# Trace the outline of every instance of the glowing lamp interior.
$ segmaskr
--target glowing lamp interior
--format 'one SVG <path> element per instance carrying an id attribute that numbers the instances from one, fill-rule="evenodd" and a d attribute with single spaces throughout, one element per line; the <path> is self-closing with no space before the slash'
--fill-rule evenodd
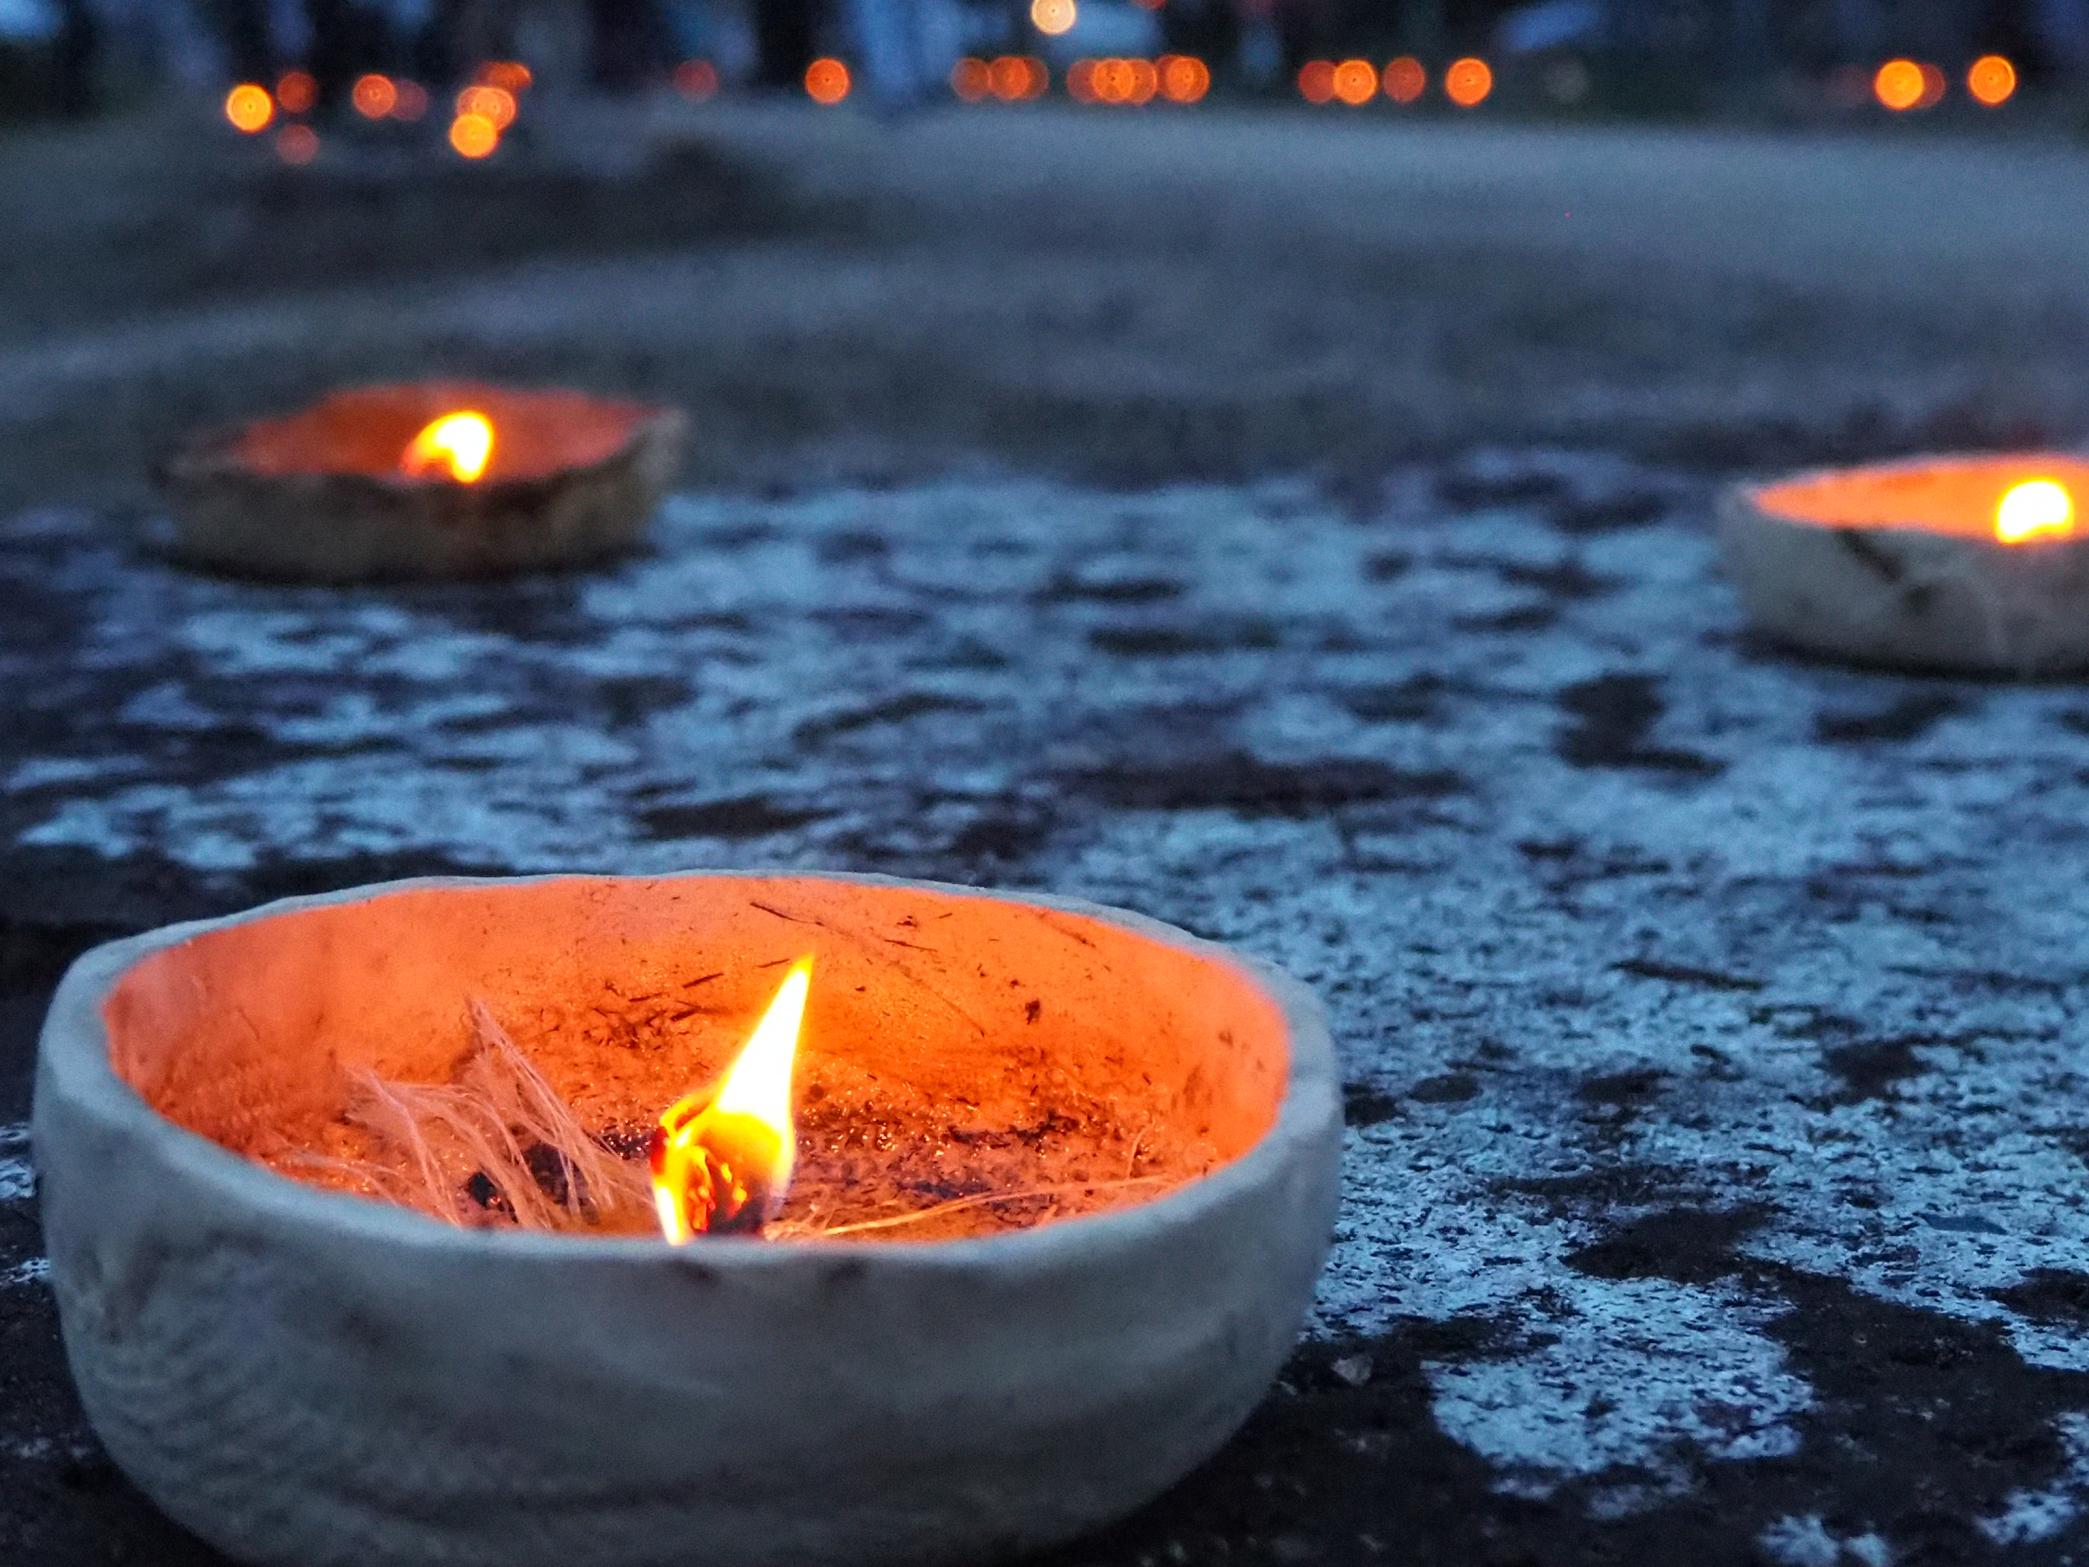
<path id="1" fill-rule="evenodd" d="M 795 1160 L 795 1131 L 791 1102 L 792 1073 L 810 985 L 813 959 L 805 956 L 793 965 L 747 1044 L 715 1091 L 685 1096 L 663 1115 L 650 1144 L 653 1195 L 663 1234 L 673 1244 L 684 1244 L 698 1234 L 752 1233 L 780 1211 Z"/>
<path id="2" fill-rule="evenodd" d="M 1755 492 L 1756 503 L 1769 513 L 1791 521 L 1841 529 L 1902 529 L 2013 544 L 2048 542 L 2074 536 L 2078 519 L 2076 496 L 2089 493 L 2089 460 L 2049 453 L 2022 453 L 1983 457 L 1928 459 L 1822 472 L 1767 486 Z"/>
<path id="3" fill-rule="evenodd" d="M 1228 961 L 1104 920 L 1043 906 L 905 885 L 722 875 L 655 880 L 583 878 L 415 889 L 233 923 L 157 953 L 132 969 L 105 1005 L 112 1065 L 163 1116 L 291 1180 L 408 1207 L 448 1223 L 478 1228 L 520 1225 L 525 1205 L 560 1209 L 541 1227 L 581 1234 L 669 1237 L 759 1231 L 764 1242 L 833 1238 L 918 1241 L 990 1235 L 1148 1202 L 1241 1156 L 1274 1124 L 1290 1064 L 1283 1015 L 1253 978 Z M 472 1142 L 445 1135 L 423 1145 L 435 1162 L 380 1157 L 398 1145 L 372 1116 L 371 1083 L 446 1105 L 474 1083 L 473 1011 L 489 1016 L 571 1116 L 567 1135 L 531 1149 L 545 1121 L 516 1112 Z M 518 1136 L 530 1167 L 510 1204 L 486 1199 L 487 1158 Z"/>
<path id="4" fill-rule="evenodd" d="M 458 483 L 471 484 L 481 480 L 491 460 L 495 441 L 494 425 L 486 415 L 473 409 L 447 413 L 431 421 L 414 436 L 400 457 L 400 470 L 411 477 L 424 477 L 439 473 Z"/>
<path id="5" fill-rule="evenodd" d="M 2015 544 L 2039 539 L 2064 538 L 2074 534 L 2076 510 L 2071 492 L 2064 484 L 2052 479 L 2039 478 L 2023 481 L 2011 487 L 1996 505 L 1995 534 L 2002 543 Z"/>

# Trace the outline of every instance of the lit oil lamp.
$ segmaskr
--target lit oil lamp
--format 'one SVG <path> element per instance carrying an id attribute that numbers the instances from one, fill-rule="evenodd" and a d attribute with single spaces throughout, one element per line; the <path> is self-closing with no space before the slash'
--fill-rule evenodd
<path id="1" fill-rule="evenodd" d="M 460 410 L 441 415 L 424 426 L 411 440 L 400 457 L 400 471 L 414 479 L 442 474 L 459 484 L 475 484 L 483 478 L 491 460 L 495 441 L 495 427 L 489 417 L 476 410 Z"/>
<path id="2" fill-rule="evenodd" d="M 2025 676 L 2089 669 L 2089 537 L 2079 532 L 2080 508 L 2089 493 L 2089 461 L 2057 453 L 1916 460 L 1816 473 L 1730 492 L 1721 511 L 1725 560 L 1751 617 L 1767 634 L 1798 649 L 1856 662 L 1922 670 Z"/>
<path id="3" fill-rule="evenodd" d="M 167 465 L 164 473 L 175 513 L 167 547 L 191 563 L 242 574 L 319 581 L 492 575 L 600 559 L 630 548 L 642 538 L 678 462 L 683 421 L 674 411 L 559 391 L 510 389 L 466 383 L 418 383 L 340 391 L 288 417 L 262 420 L 206 437 Z"/>
<path id="4" fill-rule="evenodd" d="M 435 1562 L 530 1567 L 729 1562 L 741 1567 L 968 1560 L 1048 1544 L 1130 1511 L 1212 1453 L 1258 1403 L 1291 1346 L 1322 1262 L 1335 1206 L 1340 1082 L 1318 1009 L 1292 982 L 1253 961 L 1140 917 L 1063 901 L 872 878 L 719 874 L 413 882 L 301 900 L 101 947 L 78 961 L 55 997 L 41 1042 L 33 1122 L 51 1270 L 70 1361 L 86 1410 L 118 1465 L 179 1522 L 233 1557 L 289 1565 Z"/>
<path id="5" fill-rule="evenodd" d="M 651 1181 L 662 1233 L 672 1244 L 685 1244 L 699 1234 L 755 1233 L 780 1210 L 795 1161 L 795 1132 L 791 1101 L 791 1076 L 810 983 L 812 958 L 796 962 L 747 1045 L 714 1093 L 683 1097 L 663 1115 L 648 1147 Z"/>

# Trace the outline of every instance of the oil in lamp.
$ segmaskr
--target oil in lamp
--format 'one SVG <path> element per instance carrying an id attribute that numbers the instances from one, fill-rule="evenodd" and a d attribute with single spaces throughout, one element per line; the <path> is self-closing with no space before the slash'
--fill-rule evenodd
<path id="1" fill-rule="evenodd" d="M 1341 1117 L 1338 1072 L 1316 1005 L 1293 981 L 1251 959 L 1138 916 L 1064 900 L 868 877 L 726 873 L 405 882 L 288 902 L 111 944 L 80 958 L 55 996 L 40 1047 L 33 1125 L 52 1275 L 69 1359 L 88 1414 L 118 1465 L 178 1522 L 238 1559 L 307 1567 L 703 1567 L 973 1560 L 1061 1540 L 1137 1507 L 1217 1449 L 1267 1391 L 1312 1296 L 1334 1216 Z"/>
<path id="2" fill-rule="evenodd" d="M 642 538 L 679 461 L 682 417 L 670 410 L 556 390 L 528 390 L 467 383 L 428 382 L 352 389 L 331 394 L 302 411 L 205 436 L 166 465 L 163 474 L 174 512 L 166 547 L 189 563 L 240 574 L 313 581 L 483 576 L 597 560 L 631 548 Z"/>
<path id="3" fill-rule="evenodd" d="M 1858 663 L 1918 670 L 2027 676 L 2089 669 L 2089 535 L 2080 531 L 2081 507 L 2089 501 L 2089 460 L 2058 453 L 1926 458 L 1821 472 L 1731 490 L 1722 505 L 1721 535 L 1724 557 L 1750 616 L 1769 636 L 1801 650 Z"/>

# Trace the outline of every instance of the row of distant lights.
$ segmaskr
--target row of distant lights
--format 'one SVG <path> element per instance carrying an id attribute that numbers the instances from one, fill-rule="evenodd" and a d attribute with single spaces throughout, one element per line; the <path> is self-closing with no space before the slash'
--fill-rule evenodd
<path id="1" fill-rule="evenodd" d="M 1133 58 L 1078 59 L 1067 69 L 1066 89 L 1070 98 L 1082 104 L 1144 105 L 1158 98 L 1177 104 L 1195 104 L 1209 93 L 1213 76 L 1204 62 L 1193 56 L 1168 54 L 1153 60 Z M 993 58 L 963 57 L 954 65 L 949 80 L 953 94 L 965 103 L 1033 101 L 1048 94 L 1052 76 L 1045 62 L 1034 56 L 1005 55 Z M 804 90 L 817 103 L 828 107 L 845 101 L 853 86 L 847 64 L 831 57 L 814 61 L 804 75 Z M 701 102 L 717 93 L 719 74 L 708 61 L 685 61 L 674 73 L 674 84 L 684 97 Z"/>
<path id="2" fill-rule="evenodd" d="M 1887 61 L 1879 67 L 1872 79 L 1872 93 L 1880 105 L 1896 113 L 1929 110 L 1942 102 L 1948 93 L 1948 81 L 1943 71 L 1934 64 L 1902 58 Z M 2003 55 L 1986 55 L 1973 62 L 1966 72 L 1965 87 L 1969 96 L 1982 106 L 1993 108 L 2009 102 L 2018 88 L 2018 74 L 2012 62 Z"/>
<path id="3" fill-rule="evenodd" d="M 1337 102 L 1354 108 L 1368 104 L 1381 94 L 1397 104 L 1412 104 L 1420 100 L 1428 88 L 1428 72 L 1414 56 L 1401 56 L 1387 63 L 1382 71 L 1368 60 L 1359 58 L 1340 61 L 1316 60 L 1307 62 L 1298 73 L 1298 89 L 1306 101 L 1318 107 Z M 1473 108 L 1493 93 L 1494 75 L 1486 61 L 1475 56 L 1455 60 L 1444 72 L 1443 90 L 1447 98 L 1460 108 Z"/>
<path id="4" fill-rule="evenodd" d="M 1208 93 L 1212 78 L 1207 65 L 1195 56 L 1164 55 L 1153 61 L 1133 58 L 1080 59 L 1071 64 L 1065 81 L 1069 97 L 1084 104 L 1196 103 Z M 1401 105 L 1417 103 L 1429 89 L 1428 69 L 1414 56 L 1400 56 L 1380 69 L 1364 58 L 1309 61 L 1298 74 L 1298 90 L 1310 104 L 1361 107 L 1381 96 Z M 500 60 L 483 67 L 474 84 L 460 92 L 448 139 L 466 158 L 483 158 L 495 151 L 532 79 L 526 64 Z M 953 93 L 964 102 L 1034 100 L 1050 91 L 1050 69 L 1034 55 L 960 59 L 949 78 Z M 294 70 L 281 77 L 275 92 L 251 83 L 233 87 L 225 102 L 226 118 L 243 133 L 260 134 L 282 115 L 304 115 L 316 101 L 316 83 L 308 73 Z M 1923 111 L 1943 102 L 1949 83 L 1934 64 L 1899 58 L 1880 65 L 1871 82 L 1877 102 L 1893 112 Z M 372 73 L 356 80 L 352 104 L 367 119 L 417 121 L 428 111 L 428 94 L 418 84 Z M 2007 57 L 1989 54 L 1970 65 L 1964 82 L 1969 96 L 1986 107 L 1999 107 L 2015 95 L 2018 73 Z M 1441 90 L 1454 106 L 1473 109 L 1494 91 L 1494 72 L 1483 58 L 1456 59 L 1444 72 Z M 831 106 L 845 101 L 854 85 L 846 63 L 832 57 L 815 60 L 804 74 L 804 89 L 816 103 Z M 709 60 L 682 61 L 673 74 L 674 87 L 686 98 L 700 101 L 715 96 L 721 84 L 717 69 Z M 308 163 L 318 150 L 318 134 L 307 125 L 286 124 L 278 130 L 278 151 L 289 163 Z M 1033 0 L 1033 19 L 1069 25 L 1074 0 Z"/>
<path id="5" fill-rule="evenodd" d="M 320 151 L 320 134 L 311 126 L 297 121 L 317 104 L 317 83 L 310 73 L 293 69 L 279 78 L 273 91 L 257 83 L 242 83 L 229 90 L 223 106 L 226 119 L 241 133 L 258 136 L 276 125 L 275 148 L 282 160 L 293 165 L 309 164 Z M 482 67 L 471 84 L 458 92 L 448 132 L 449 143 L 460 156 L 477 161 L 491 155 L 518 115 L 521 96 L 533 84 L 532 72 L 520 61 L 494 61 Z M 430 106 L 429 94 L 416 82 L 368 72 L 353 82 L 350 99 L 354 111 L 367 120 L 412 123 L 424 118 Z"/>

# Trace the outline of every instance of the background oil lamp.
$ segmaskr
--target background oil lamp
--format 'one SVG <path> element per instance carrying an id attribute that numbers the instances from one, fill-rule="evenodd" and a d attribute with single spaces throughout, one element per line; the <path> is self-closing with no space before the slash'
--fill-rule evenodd
<path id="1" fill-rule="evenodd" d="M 68 1354 L 89 1413 L 118 1463 L 175 1518 L 235 1556 L 282 1564 L 790 1564 L 960 1559 L 1057 1540 L 1138 1506 L 1217 1448 L 1260 1398 L 1291 1345 L 1323 1259 L 1334 1208 L 1341 1108 L 1332 1052 L 1311 998 L 1264 966 L 1144 918 L 1070 903 L 875 878 L 720 875 L 398 883 L 153 933 L 89 953 L 62 985 L 44 1030 L 34 1116 L 47 1236 Z"/>
<path id="2" fill-rule="evenodd" d="M 1863 663 L 1940 671 L 2025 675 L 2089 669 L 2089 534 L 2084 534 L 2082 509 L 2089 500 L 2089 460 L 2049 453 L 1923 459 L 1820 472 L 1729 492 L 1722 509 L 1722 541 L 1726 562 L 1752 618 L 1770 635 L 1799 649 Z"/>
<path id="3" fill-rule="evenodd" d="M 600 559 L 630 548 L 642 538 L 678 463 L 683 420 L 671 410 L 559 391 L 433 382 L 345 390 L 287 417 L 259 421 L 206 437 L 167 465 L 165 478 L 175 514 L 168 547 L 189 562 L 249 575 L 321 581 L 489 575 Z"/>

